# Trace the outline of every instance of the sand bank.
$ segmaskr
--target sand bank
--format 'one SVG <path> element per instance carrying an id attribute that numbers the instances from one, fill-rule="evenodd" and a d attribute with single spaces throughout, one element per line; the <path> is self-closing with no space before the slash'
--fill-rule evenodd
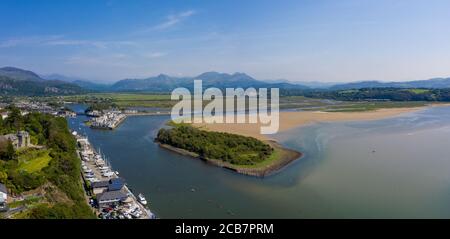
<path id="1" fill-rule="evenodd" d="M 356 112 L 324 112 L 320 111 L 284 112 L 279 112 L 279 132 L 285 131 L 302 126 L 320 122 L 356 121 L 371 120 L 375 120 L 393 117 L 406 113 L 414 112 L 434 105 L 424 107 L 402 108 L 389 108 L 372 111 Z M 254 137 L 263 140 L 271 140 L 271 135 L 264 135 L 260 134 L 260 130 L 261 124 L 259 123 L 254 124 L 246 123 L 237 123 L 233 124 L 217 123 L 211 124 L 199 123 L 194 125 L 202 128 L 208 130 L 231 133 Z"/>

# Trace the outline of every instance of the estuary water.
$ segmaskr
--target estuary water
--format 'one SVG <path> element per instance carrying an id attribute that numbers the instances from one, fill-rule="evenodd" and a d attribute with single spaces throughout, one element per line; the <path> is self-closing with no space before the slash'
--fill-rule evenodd
<path id="1" fill-rule="evenodd" d="M 321 123 L 296 129 L 276 135 L 280 143 L 287 147 L 303 152 L 305 156 L 276 175 L 261 179 L 242 175 L 206 164 L 200 161 L 162 149 L 152 141 L 169 116 L 138 116 L 128 117 L 123 124 L 113 131 L 93 130 L 83 125 L 84 115 L 69 120 L 70 127 L 87 135 L 95 147 L 101 149 L 113 166 L 125 179 L 135 193 L 145 193 L 151 209 L 161 218 L 450 218 L 450 107 L 435 107 L 389 119 L 359 122 Z M 83 105 L 72 105 L 75 110 L 82 111 Z"/>

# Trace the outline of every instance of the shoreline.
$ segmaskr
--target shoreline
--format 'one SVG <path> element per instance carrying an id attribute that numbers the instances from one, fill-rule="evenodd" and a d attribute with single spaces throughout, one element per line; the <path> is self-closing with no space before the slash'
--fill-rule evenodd
<path id="1" fill-rule="evenodd" d="M 194 123 L 193 126 L 204 130 L 229 133 L 255 138 L 269 144 L 282 155 L 273 162 L 258 168 L 257 166 L 235 165 L 215 159 L 202 158 L 196 153 L 192 152 L 155 141 L 160 147 L 182 155 L 189 156 L 203 161 L 206 163 L 233 171 L 242 174 L 250 176 L 263 177 L 272 175 L 281 171 L 295 161 L 303 157 L 304 153 L 283 147 L 276 140 L 269 136 L 260 134 L 261 123 L 252 124 L 246 123 L 234 124 L 216 123 L 212 124 L 198 123 Z M 321 122 L 363 121 L 377 120 L 389 118 L 398 116 L 402 114 L 415 112 L 421 110 L 431 107 L 450 106 L 450 104 L 431 104 L 426 106 L 402 108 L 384 108 L 373 111 L 353 112 L 334 112 L 312 111 L 280 112 L 280 132 Z"/>
<path id="2" fill-rule="evenodd" d="M 340 122 L 363 121 L 380 120 L 398 116 L 403 114 L 416 112 L 427 108 L 434 107 L 450 106 L 450 104 L 430 104 L 430 105 L 418 107 L 398 108 L 385 108 L 372 111 L 352 112 L 335 112 L 313 111 L 285 111 L 279 112 L 279 129 L 278 133 L 305 126 L 317 123 L 326 122 Z M 229 133 L 252 137 L 265 141 L 271 140 L 276 141 L 271 135 L 266 135 L 260 134 L 261 123 L 234 123 L 230 124 L 226 123 L 215 123 L 211 124 L 201 123 L 193 123 L 192 125 L 200 128 L 204 130 Z"/>
<path id="3" fill-rule="evenodd" d="M 303 153 L 290 149 L 283 147 L 275 141 L 269 140 L 271 141 L 263 141 L 273 147 L 276 152 L 281 155 L 265 166 L 263 161 L 259 168 L 258 165 L 235 165 L 216 159 L 212 159 L 200 157 L 199 154 L 192 152 L 179 148 L 166 144 L 155 141 L 160 147 L 173 152 L 183 155 L 198 159 L 206 163 L 222 168 L 230 170 L 237 173 L 249 176 L 260 177 L 264 177 L 272 175 L 279 172 L 293 162 L 303 157 Z"/>

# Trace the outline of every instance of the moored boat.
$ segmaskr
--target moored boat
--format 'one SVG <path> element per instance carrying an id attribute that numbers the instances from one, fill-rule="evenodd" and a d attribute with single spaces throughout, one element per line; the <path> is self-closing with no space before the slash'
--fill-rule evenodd
<path id="1" fill-rule="evenodd" d="M 143 194 L 141 193 L 140 193 L 137 198 L 139 202 L 143 205 L 147 205 L 147 201 Z"/>

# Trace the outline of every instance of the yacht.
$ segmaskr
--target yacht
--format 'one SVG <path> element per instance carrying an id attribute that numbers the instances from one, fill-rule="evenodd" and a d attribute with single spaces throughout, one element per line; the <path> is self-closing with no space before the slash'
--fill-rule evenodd
<path id="1" fill-rule="evenodd" d="M 102 174 L 102 176 L 107 177 L 111 177 L 115 174 L 112 172 L 106 172 Z"/>
<path id="2" fill-rule="evenodd" d="M 138 196 L 138 201 L 143 205 L 147 205 L 147 203 L 146 199 L 142 193 L 141 192 Z"/>

